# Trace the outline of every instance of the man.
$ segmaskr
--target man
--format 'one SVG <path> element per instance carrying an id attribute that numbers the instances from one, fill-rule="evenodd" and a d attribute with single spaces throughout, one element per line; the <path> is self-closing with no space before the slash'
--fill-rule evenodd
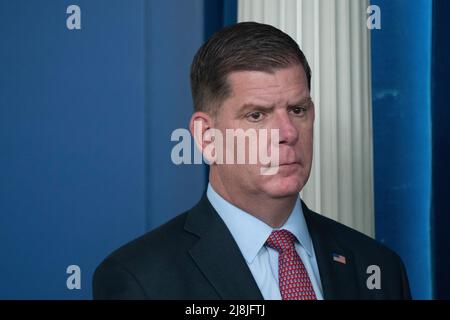
<path id="1" fill-rule="evenodd" d="M 209 185 L 206 192 L 196 206 L 153 231 L 115 251 L 97 268 L 93 281 L 94 298 L 103 299 L 369 299 L 410 299 L 410 293 L 405 269 L 398 255 L 369 237 L 311 211 L 298 196 L 308 179 L 312 165 L 314 106 L 310 96 L 311 71 L 305 57 L 294 40 L 281 31 L 269 25 L 248 22 L 232 25 L 216 33 L 197 52 L 191 67 L 191 82 L 195 111 L 191 118 L 190 129 L 196 143 L 204 153 L 209 148 L 216 151 L 205 156 L 210 163 Z M 276 130 L 278 139 L 267 138 L 269 154 L 278 154 L 277 161 L 239 164 L 220 161 L 220 139 L 212 139 L 208 134 L 212 129 L 223 133 L 228 129 L 255 130 Z M 230 137 L 224 139 L 226 153 L 230 153 Z M 233 137 L 231 152 L 234 160 L 237 153 Z M 263 168 L 277 169 L 271 174 L 261 174 Z M 244 143 L 245 153 L 249 154 L 250 142 Z"/>

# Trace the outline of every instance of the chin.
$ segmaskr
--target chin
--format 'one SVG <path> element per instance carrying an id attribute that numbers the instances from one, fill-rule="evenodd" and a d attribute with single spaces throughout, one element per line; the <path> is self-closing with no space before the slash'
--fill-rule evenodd
<path id="1" fill-rule="evenodd" d="M 286 167 L 281 167 L 277 174 L 263 178 L 262 185 L 264 192 L 271 197 L 276 198 L 280 198 L 296 196 L 298 195 L 306 183 L 309 177 L 309 170 L 298 166 L 284 166 Z"/>
<path id="2" fill-rule="evenodd" d="M 290 196 L 298 195 L 304 185 L 303 181 L 298 179 L 289 179 L 283 178 L 285 179 L 277 179 L 277 181 L 272 181 L 268 182 L 264 189 L 265 189 L 266 193 L 275 198 L 292 197 Z"/>

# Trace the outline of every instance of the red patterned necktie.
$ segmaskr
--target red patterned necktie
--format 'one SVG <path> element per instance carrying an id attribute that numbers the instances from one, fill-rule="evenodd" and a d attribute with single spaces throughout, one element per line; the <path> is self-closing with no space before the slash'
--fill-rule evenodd
<path id="1" fill-rule="evenodd" d="M 282 300 L 317 300 L 316 296 L 306 269 L 300 257 L 296 251 L 294 244 L 297 238 L 290 232 L 284 229 L 273 231 L 266 242 L 266 245 L 278 251 L 279 255 L 278 261 L 279 267 L 279 286 Z"/>

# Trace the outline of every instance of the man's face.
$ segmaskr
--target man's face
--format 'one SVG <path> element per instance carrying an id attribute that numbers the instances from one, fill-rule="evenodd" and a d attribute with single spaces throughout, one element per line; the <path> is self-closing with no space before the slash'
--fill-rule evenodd
<path id="1" fill-rule="evenodd" d="M 312 163 L 313 139 L 314 106 L 310 99 L 310 95 L 306 75 L 301 65 L 295 65 L 269 73 L 256 71 L 239 71 L 229 74 L 228 81 L 231 91 L 230 96 L 222 103 L 214 122 L 214 127 L 222 132 L 225 140 L 225 129 L 255 129 L 257 133 L 259 129 L 268 129 L 268 153 L 271 154 L 271 144 L 277 144 L 279 148 L 279 167 L 277 173 L 273 175 L 262 175 L 260 169 L 266 166 L 259 162 L 255 164 L 215 164 L 212 170 L 216 170 L 223 186 L 231 194 L 259 195 L 265 195 L 271 198 L 289 197 L 298 194 L 308 180 Z M 270 141 L 270 129 L 279 129 L 279 141 Z"/>

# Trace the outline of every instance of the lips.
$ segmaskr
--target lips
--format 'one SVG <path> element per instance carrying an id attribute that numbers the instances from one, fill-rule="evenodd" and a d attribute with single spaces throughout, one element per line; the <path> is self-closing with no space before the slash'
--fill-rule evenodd
<path id="1" fill-rule="evenodd" d="M 290 165 L 295 164 L 299 164 L 299 162 L 287 162 L 285 163 L 280 163 L 279 166 Z"/>
<path id="2" fill-rule="evenodd" d="M 272 164 L 269 166 L 267 167 L 279 167 L 293 165 L 301 165 L 299 161 L 291 161 L 289 162 L 280 162 L 278 166 L 276 166 Z"/>
<path id="3" fill-rule="evenodd" d="M 289 161 L 285 162 L 280 162 L 279 166 L 283 166 L 296 164 L 300 165 L 300 162 L 298 161 Z"/>

